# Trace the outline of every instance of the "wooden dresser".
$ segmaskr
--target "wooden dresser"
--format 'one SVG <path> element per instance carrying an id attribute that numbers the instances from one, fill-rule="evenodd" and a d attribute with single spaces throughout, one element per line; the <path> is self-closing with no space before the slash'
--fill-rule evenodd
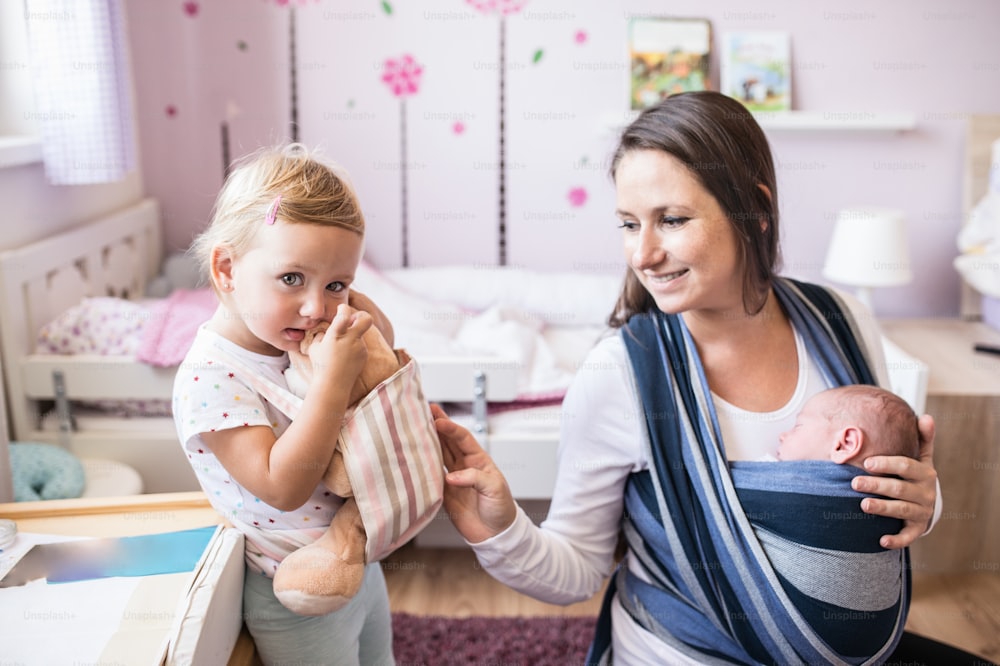
<path id="1" fill-rule="evenodd" d="M 929 365 L 929 374 L 926 410 L 936 421 L 935 459 L 944 501 L 942 518 L 931 533 L 917 541 L 911 549 L 914 571 L 930 573 L 999 571 L 1000 567 L 1000 356 L 973 351 L 974 343 L 985 343 L 1000 347 L 1000 332 L 984 324 L 956 319 L 903 319 L 881 321 L 883 332 L 900 347 Z"/>

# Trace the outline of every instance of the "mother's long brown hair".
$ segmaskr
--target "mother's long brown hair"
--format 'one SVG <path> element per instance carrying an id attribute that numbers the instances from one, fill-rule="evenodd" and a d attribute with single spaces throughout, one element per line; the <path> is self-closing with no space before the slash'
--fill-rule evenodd
<path id="1" fill-rule="evenodd" d="M 623 132 L 613 156 L 610 171 L 613 181 L 621 161 L 629 152 L 639 150 L 658 150 L 670 154 L 684 164 L 701 184 L 718 202 L 730 221 L 736 236 L 743 268 L 743 305 L 748 314 L 759 312 L 766 300 L 766 296 L 780 261 L 777 187 L 772 155 L 765 134 L 754 118 L 739 101 L 717 92 L 699 91 L 675 94 L 644 110 Z M 609 324 L 614 327 L 623 326 L 632 315 L 657 307 L 652 298 L 629 268 Z"/>

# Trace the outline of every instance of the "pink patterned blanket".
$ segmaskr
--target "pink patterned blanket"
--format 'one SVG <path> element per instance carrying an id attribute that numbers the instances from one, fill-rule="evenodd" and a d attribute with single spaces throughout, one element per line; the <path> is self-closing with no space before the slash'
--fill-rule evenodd
<path id="1" fill-rule="evenodd" d="M 149 319 L 143 328 L 141 341 L 137 353 L 138 360 L 155 366 L 168 367 L 180 365 L 192 343 L 199 326 L 211 317 L 218 305 L 218 301 L 213 291 L 208 288 L 194 290 L 178 289 L 165 298 L 155 303 L 150 310 Z"/>

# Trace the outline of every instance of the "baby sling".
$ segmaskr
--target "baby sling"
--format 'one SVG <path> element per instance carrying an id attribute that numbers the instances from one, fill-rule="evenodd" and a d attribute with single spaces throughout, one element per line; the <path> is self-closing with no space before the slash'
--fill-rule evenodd
<path id="1" fill-rule="evenodd" d="M 444 470 L 439 442 L 428 403 L 422 393 L 418 365 L 402 350 L 395 350 L 401 365 L 400 369 L 373 389 L 346 413 L 338 437 L 338 444 L 367 536 L 365 557 L 368 563 L 381 560 L 411 539 L 432 521 L 443 503 Z M 294 420 L 304 401 L 287 389 L 265 378 L 239 358 L 220 350 L 228 364 L 241 371 L 239 376 L 274 406 Z M 282 558 L 319 537 L 323 530 L 264 530 L 242 523 L 236 526 L 248 533 L 248 539 Z"/>
<path id="2" fill-rule="evenodd" d="M 648 580 L 642 580 L 623 563 L 610 581 L 587 663 L 611 663 L 610 603 L 615 594 L 635 622 L 693 660 L 707 664 L 869 664 L 882 662 L 893 650 L 903 631 L 910 596 L 908 551 L 884 551 L 877 543 L 880 534 L 899 532 L 899 521 L 864 514 L 859 507 L 862 496 L 849 488 L 849 480 L 857 471 L 828 462 L 727 463 L 712 399 L 695 346 L 680 316 L 653 312 L 634 316 L 621 333 L 634 371 L 649 434 L 650 469 L 632 474 L 626 486 L 623 532 L 631 554 Z M 876 382 L 850 314 L 834 294 L 821 287 L 778 278 L 773 289 L 829 386 Z M 859 589 L 850 583 L 868 575 L 874 589 Z M 840 586 L 831 571 L 847 578 Z"/>

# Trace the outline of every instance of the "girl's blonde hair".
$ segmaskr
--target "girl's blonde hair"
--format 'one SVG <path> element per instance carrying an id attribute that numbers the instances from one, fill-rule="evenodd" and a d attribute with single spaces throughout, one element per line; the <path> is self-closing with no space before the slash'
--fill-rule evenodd
<path id="1" fill-rule="evenodd" d="M 212 248 L 219 245 L 229 246 L 237 257 L 242 255 L 250 244 L 258 228 L 278 216 L 287 222 L 341 227 L 363 236 L 365 224 L 358 200 L 345 172 L 339 166 L 323 159 L 300 144 L 295 143 L 257 150 L 237 162 L 227 178 L 216 200 L 208 228 L 195 239 L 190 250 L 206 275 L 210 275 Z"/>

